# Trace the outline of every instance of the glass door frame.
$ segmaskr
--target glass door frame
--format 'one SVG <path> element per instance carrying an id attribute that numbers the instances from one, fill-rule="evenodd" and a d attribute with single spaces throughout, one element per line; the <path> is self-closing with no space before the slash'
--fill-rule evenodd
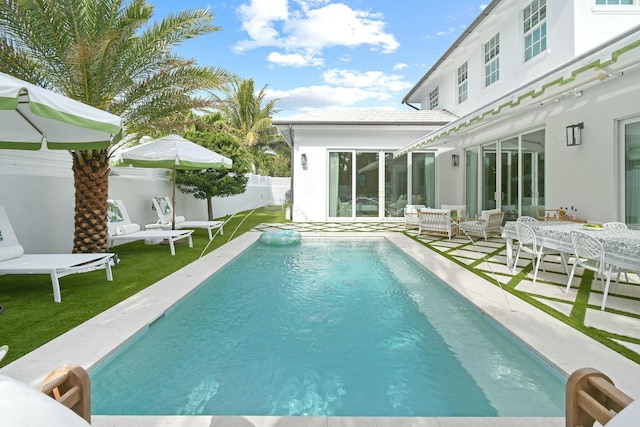
<path id="1" fill-rule="evenodd" d="M 486 196 L 484 191 L 485 179 L 484 151 L 495 145 L 495 178 L 493 199 L 495 202 L 495 209 L 503 210 L 502 190 L 503 186 L 502 179 L 502 146 L 503 142 L 510 142 L 517 138 L 518 149 L 517 147 L 517 207 L 516 205 L 517 216 L 522 216 L 523 192 L 523 173 L 524 145 L 523 136 L 531 134 L 541 131 L 545 132 L 545 127 L 539 127 L 532 129 L 522 130 L 516 134 L 493 140 L 480 144 L 465 148 L 465 160 L 469 157 L 466 151 L 475 150 L 477 159 L 477 176 L 476 185 L 478 216 L 482 210 L 486 210 L 485 203 Z M 467 184 L 472 183 L 466 176 L 464 180 L 465 186 L 465 193 Z M 473 212 L 468 211 L 471 216 Z M 545 174 L 546 170 L 541 173 Z"/>
<path id="2" fill-rule="evenodd" d="M 618 196 L 617 210 L 614 217 L 616 221 L 624 222 L 630 229 L 640 229 L 640 224 L 632 224 L 628 223 L 626 202 L 627 194 L 626 146 L 626 126 L 633 124 L 640 124 L 640 114 L 623 119 L 617 120 L 616 133 L 617 131 L 616 139 L 618 142 L 615 146 L 616 152 L 615 154 L 618 164 L 617 192 Z"/>
<path id="3" fill-rule="evenodd" d="M 403 208 L 394 209 L 394 212 L 401 212 L 401 214 L 391 216 L 387 214 L 386 173 L 387 172 L 386 155 L 396 150 L 390 149 L 348 149 L 332 148 L 327 151 L 327 178 L 326 211 L 327 218 L 331 220 L 347 221 L 360 220 L 375 220 L 398 219 L 403 218 Z M 358 216 L 356 207 L 358 179 L 357 162 L 357 154 L 373 153 L 378 155 L 378 165 L 377 169 L 378 177 L 378 214 L 375 216 Z M 335 195 L 331 188 L 331 163 L 332 153 L 350 153 L 352 161 L 351 177 L 351 201 L 350 206 L 351 212 L 350 216 L 331 216 L 332 206 L 331 197 Z M 407 190 L 400 196 L 404 196 L 405 204 L 416 204 L 415 200 L 410 200 L 412 197 L 413 175 L 413 151 L 403 156 L 406 160 L 406 169 L 407 173 L 406 182 Z M 433 156 L 434 178 L 434 182 L 424 184 L 427 185 L 432 185 L 435 193 L 437 177 L 437 163 L 435 160 L 437 156 L 433 150 L 415 152 L 421 154 L 428 153 Z M 343 209 L 336 210 L 340 213 Z"/>

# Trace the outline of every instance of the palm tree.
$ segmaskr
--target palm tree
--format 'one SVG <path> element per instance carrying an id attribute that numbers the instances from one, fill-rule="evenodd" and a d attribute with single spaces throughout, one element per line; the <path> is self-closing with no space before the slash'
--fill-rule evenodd
<path id="1" fill-rule="evenodd" d="M 269 172 L 279 169 L 272 165 L 286 163 L 288 169 L 288 148 L 285 142 L 272 125 L 271 117 L 279 111 L 276 107 L 277 98 L 266 103 L 266 86 L 256 93 L 254 89 L 254 81 L 250 79 L 240 79 L 227 87 L 227 96 L 218 107 L 222 112 L 231 131 L 241 138 L 252 154 L 254 166 L 262 172 Z"/>
<path id="2" fill-rule="evenodd" d="M 123 117 L 128 138 L 144 135 L 161 136 L 190 111 L 204 109 L 213 105 L 213 98 L 199 94 L 219 89 L 234 77 L 224 69 L 198 66 L 195 62 L 172 53 L 173 47 L 189 39 L 220 29 L 212 25 L 213 15 L 207 10 L 191 10 L 174 13 L 159 22 L 151 23 L 154 7 L 142 0 L 3 0 L 0 5 L 0 71 L 55 91 L 74 99 Z M 72 151 L 75 192 L 75 219 L 74 252 L 104 252 L 108 250 L 107 220 L 107 206 L 109 162 L 112 147 L 106 150 Z"/>

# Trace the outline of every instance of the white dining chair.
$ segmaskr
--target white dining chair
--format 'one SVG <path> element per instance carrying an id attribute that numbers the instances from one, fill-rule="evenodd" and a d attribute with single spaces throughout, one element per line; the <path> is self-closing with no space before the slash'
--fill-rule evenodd
<path id="1" fill-rule="evenodd" d="M 593 271 L 599 276 L 603 283 L 603 297 L 601 305 L 601 310 L 605 310 L 606 301 L 609 289 L 612 271 L 612 266 L 606 264 L 605 257 L 605 251 L 601 243 L 593 237 L 585 233 L 578 231 L 571 231 L 570 236 L 574 254 L 574 262 L 570 273 L 565 291 L 565 295 L 569 291 L 577 266 L 580 266 L 585 269 Z"/>
<path id="2" fill-rule="evenodd" d="M 622 222 L 613 221 L 602 224 L 603 229 L 610 229 L 627 230 L 628 228 L 626 224 Z M 624 274 L 626 282 L 629 282 L 628 273 L 632 271 L 619 268 L 615 268 L 616 272 L 617 272 L 616 285 L 618 284 L 621 274 Z"/>
<path id="3" fill-rule="evenodd" d="M 529 216 L 519 216 L 516 221 L 519 222 L 523 222 L 528 224 L 533 223 L 535 223 L 534 224 L 539 222 L 536 218 Z"/>
<path id="4" fill-rule="evenodd" d="M 516 221 L 515 225 L 518 241 L 518 248 L 512 270 L 514 273 L 518 262 L 521 252 L 525 252 L 531 254 L 534 265 L 533 283 L 536 283 L 538 271 L 541 263 L 543 266 L 543 271 L 545 271 L 543 261 L 544 256 L 554 253 L 555 254 L 560 254 L 563 266 L 566 270 L 564 255 L 556 251 L 549 250 L 538 244 L 537 244 L 535 232 L 526 222 L 520 221 Z"/>

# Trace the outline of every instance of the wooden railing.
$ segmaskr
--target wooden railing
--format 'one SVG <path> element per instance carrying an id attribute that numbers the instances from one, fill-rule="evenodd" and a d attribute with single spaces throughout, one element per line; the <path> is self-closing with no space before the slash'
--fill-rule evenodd
<path id="1" fill-rule="evenodd" d="M 614 386 L 613 381 L 598 370 L 590 368 L 582 368 L 575 371 L 568 379 L 566 389 L 566 427 L 593 427 L 595 420 L 603 426 L 623 409 L 631 403 L 633 399 Z"/>
<path id="2" fill-rule="evenodd" d="M 82 367 L 75 365 L 67 365 L 56 369 L 49 374 L 45 379 L 42 385 L 38 389 L 69 408 L 88 422 L 91 423 L 91 402 L 90 379 L 87 373 Z"/>

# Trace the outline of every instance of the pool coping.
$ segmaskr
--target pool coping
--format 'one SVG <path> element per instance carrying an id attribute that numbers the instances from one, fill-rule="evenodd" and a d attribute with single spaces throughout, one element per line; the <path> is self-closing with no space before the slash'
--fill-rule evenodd
<path id="1" fill-rule="evenodd" d="M 607 374 L 617 386 L 633 397 L 640 395 L 640 366 L 605 346 L 510 294 L 461 266 L 427 249 L 419 243 L 401 233 L 381 232 L 371 234 L 336 232 L 302 233 L 304 237 L 375 239 L 385 238 L 452 287 L 457 292 L 523 342 L 530 348 L 566 375 L 581 367 L 593 367 Z M 177 301 L 194 290 L 200 283 L 225 265 L 258 239 L 261 232 L 248 232 L 111 308 L 6 366 L 0 369 L 0 373 L 35 386 L 40 384 L 46 375 L 56 367 L 67 364 L 77 364 L 89 370 L 113 354 L 122 344 L 132 339 L 171 308 Z M 199 426 L 203 425 L 266 426 L 339 426 L 390 425 L 439 426 L 460 425 L 460 419 L 453 417 L 432 418 L 354 417 L 229 417 L 207 416 L 175 417 L 97 416 L 93 417 L 93 426 L 158 426 L 162 425 Z M 473 426 L 547 426 L 564 425 L 564 418 L 464 418 L 464 425 Z"/>

